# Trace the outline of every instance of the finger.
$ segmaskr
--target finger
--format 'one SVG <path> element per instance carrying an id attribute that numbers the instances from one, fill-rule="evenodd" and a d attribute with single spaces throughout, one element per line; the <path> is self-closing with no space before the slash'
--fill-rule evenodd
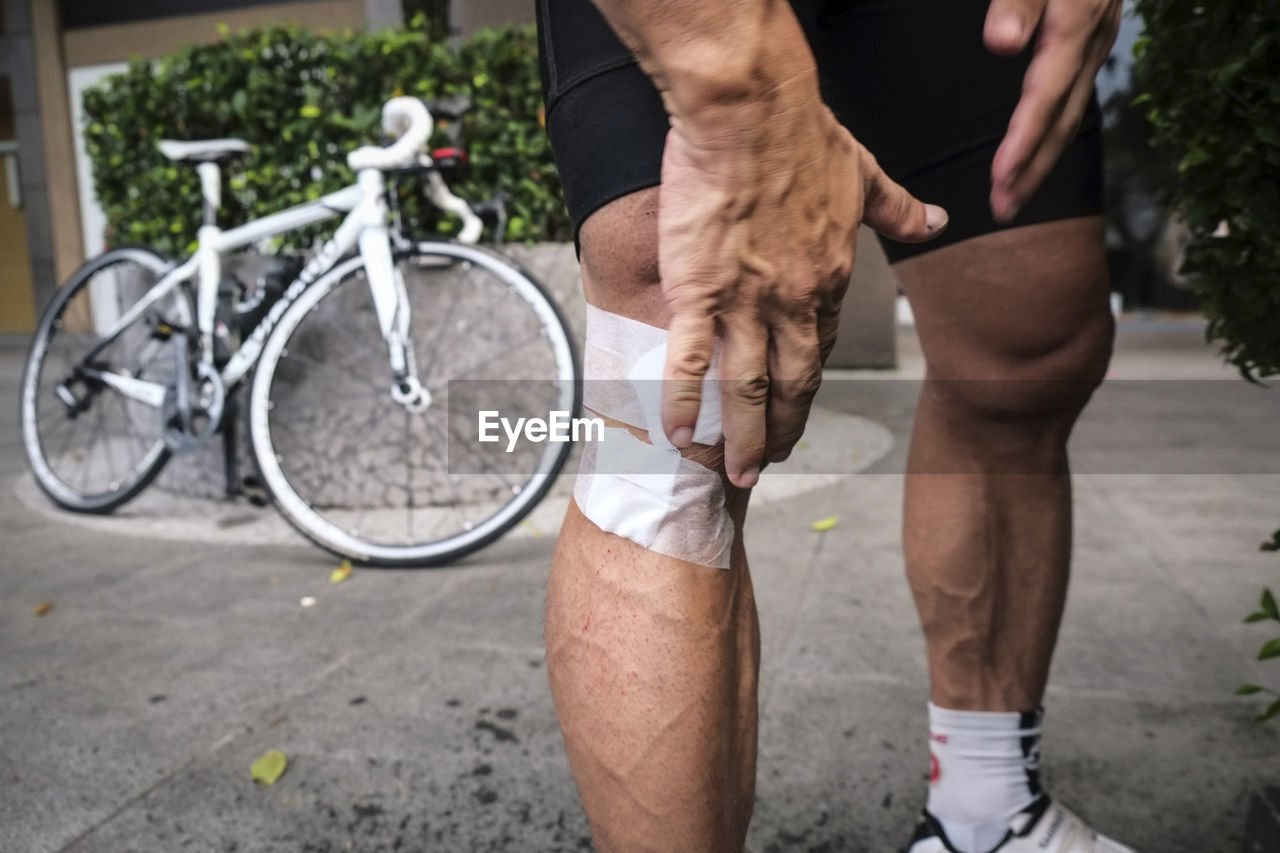
<path id="1" fill-rule="evenodd" d="M 766 438 L 766 415 L 769 398 L 770 377 L 768 371 L 768 331 L 761 323 L 738 316 L 728 316 L 722 323 L 722 346 L 719 364 L 719 381 L 722 403 L 722 420 L 725 439 L 725 469 L 730 481 L 741 488 L 749 488 L 756 484 L 764 457 Z"/>
<path id="2" fill-rule="evenodd" d="M 1021 96 L 1012 116 L 1005 136 L 997 150 L 992 166 L 992 186 L 1012 187 L 1022 169 L 1031 161 L 1055 122 L 1080 72 L 1083 44 L 1077 45 L 1065 40 L 1042 37 L 1024 79 Z"/>
<path id="3" fill-rule="evenodd" d="M 1121 8 L 1117 3 L 1098 3 L 1081 1 L 1069 4 L 1057 4 L 1044 12 L 1034 57 L 1024 77 L 1022 92 L 1006 133 L 993 161 L 992 174 L 993 185 L 1012 185 L 1017 181 L 1019 172 L 1034 159 L 1041 144 L 1053 128 L 1066 100 L 1082 73 L 1091 81 L 1107 54 L 1118 30 Z"/>
<path id="4" fill-rule="evenodd" d="M 822 360 L 816 320 L 788 324 L 775 328 L 771 336 L 769 350 L 770 393 L 766 422 L 766 458 L 771 462 L 780 462 L 787 458 L 803 434 L 812 402 L 822 379 Z"/>
<path id="5" fill-rule="evenodd" d="M 935 205 L 925 205 L 883 172 L 872 156 L 864 150 L 864 180 L 866 189 L 863 218 L 868 225 L 886 237 L 903 242 L 922 242 L 936 237 L 946 226 L 948 219 L 946 211 Z"/>
<path id="6" fill-rule="evenodd" d="M 984 28 L 984 42 L 990 51 L 999 55 L 1015 55 L 1025 48 L 1032 33 L 1038 25 L 1046 7 L 1048 0 L 991 0 Z"/>
<path id="7" fill-rule="evenodd" d="M 1027 165 L 1018 170 L 1012 181 L 1002 183 L 993 178 L 991 201 L 992 211 L 998 221 L 1007 222 L 1013 218 L 1042 182 L 1075 134 L 1092 97 L 1096 72 L 1105 60 L 1115 35 L 1105 26 L 1091 40 L 1087 56 L 1067 96 L 1051 126 Z"/>
<path id="8" fill-rule="evenodd" d="M 1050 172 L 1065 148 L 1075 136 L 1081 119 L 1093 92 L 1092 78 L 1082 75 L 1050 131 L 1042 141 L 1031 161 L 1020 171 L 1012 184 L 993 184 L 991 196 L 991 207 L 996 220 L 1003 223 L 1012 220 Z"/>
<path id="9" fill-rule="evenodd" d="M 702 382 L 710 366 L 715 338 L 715 318 L 705 313 L 676 309 L 668 330 L 668 348 L 663 381 L 661 414 L 663 429 L 670 441 L 678 447 L 687 447 L 691 443 L 701 404 Z"/>

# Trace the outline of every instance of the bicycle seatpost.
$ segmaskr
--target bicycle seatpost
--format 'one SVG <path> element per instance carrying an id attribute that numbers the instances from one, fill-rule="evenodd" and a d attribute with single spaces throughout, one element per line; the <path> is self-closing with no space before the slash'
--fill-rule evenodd
<path id="1" fill-rule="evenodd" d="M 196 167 L 201 183 L 203 206 L 203 225 L 209 226 L 216 225 L 217 215 L 221 205 L 221 176 L 220 169 L 216 161 L 208 160 L 197 163 Z"/>

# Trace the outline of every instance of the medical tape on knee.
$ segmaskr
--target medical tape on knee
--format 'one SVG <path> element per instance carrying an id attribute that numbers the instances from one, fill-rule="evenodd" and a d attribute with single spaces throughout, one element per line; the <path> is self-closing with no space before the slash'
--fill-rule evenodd
<path id="1" fill-rule="evenodd" d="M 623 537 L 657 553 L 701 565 L 728 569 L 735 530 L 726 508 L 721 474 L 687 458 L 667 439 L 661 423 L 661 387 L 667 347 L 667 331 L 587 305 L 586 345 L 584 352 L 584 407 L 611 419 L 648 432 L 649 444 L 622 427 L 606 427 L 602 441 L 585 443 L 573 497 L 584 515 L 601 529 Z M 701 444 L 714 444 L 721 439 L 720 399 L 715 379 L 715 357 L 703 385 L 702 405 L 693 440 Z"/>

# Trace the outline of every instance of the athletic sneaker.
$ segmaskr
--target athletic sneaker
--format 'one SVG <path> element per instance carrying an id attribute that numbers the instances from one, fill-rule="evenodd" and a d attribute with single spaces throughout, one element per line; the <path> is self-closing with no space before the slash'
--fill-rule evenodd
<path id="1" fill-rule="evenodd" d="M 1055 802 L 1045 793 L 1011 820 L 1009 831 L 1005 838 L 991 853 L 1135 853 L 1132 849 L 1100 835 L 1070 810 Z M 926 810 L 905 853 L 956 853 L 938 821 Z"/>

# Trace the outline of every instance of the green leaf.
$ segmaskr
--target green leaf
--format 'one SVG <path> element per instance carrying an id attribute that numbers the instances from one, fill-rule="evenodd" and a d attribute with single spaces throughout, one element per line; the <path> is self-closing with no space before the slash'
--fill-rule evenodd
<path id="1" fill-rule="evenodd" d="M 1258 661 L 1280 658 L 1280 637 L 1276 637 L 1266 642 L 1261 648 L 1258 654 Z"/>
<path id="2" fill-rule="evenodd" d="M 1254 718 L 1259 722 L 1265 722 L 1280 715 L 1280 698 L 1271 703 L 1261 712 Z"/>
<path id="3" fill-rule="evenodd" d="M 270 750 L 254 761 L 251 767 L 251 778 L 257 783 L 269 786 L 274 784 L 285 771 L 288 762 L 286 756 L 277 750 Z"/>
<path id="4" fill-rule="evenodd" d="M 299 114 L 305 118 L 318 118 L 322 113 L 320 107 L 309 104 L 299 108 Z"/>
<path id="5" fill-rule="evenodd" d="M 1272 592 L 1269 588 L 1264 588 L 1261 595 L 1259 607 L 1261 612 L 1272 619 L 1280 620 L 1280 609 L 1278 609 L 1276 600 Z"/>
<path id="6" fill-rule="evenodd" d="M 1178 171 L 1183 172 L 1208 162 L 1213 158 L 1206 148 L 1196 147 L 1189 150 L 1178 164 Z"/>
<path id="7" fill-rule="evenodd" d="M 1272 618 L 1266 613 L 1259 611 L 1255 611 L 1247 616 L 1243 621 L 1247 624 L 1255 623 L 1268 620 Z"/>
<path id="8" fill-rule="evenodd" d="M 1237 688 L 1234 695 L 1241 696 L 1247 696 L 1256 694 L 1262 692 L 1263 688 L 1257 684 L 1246 683 Z"/>

